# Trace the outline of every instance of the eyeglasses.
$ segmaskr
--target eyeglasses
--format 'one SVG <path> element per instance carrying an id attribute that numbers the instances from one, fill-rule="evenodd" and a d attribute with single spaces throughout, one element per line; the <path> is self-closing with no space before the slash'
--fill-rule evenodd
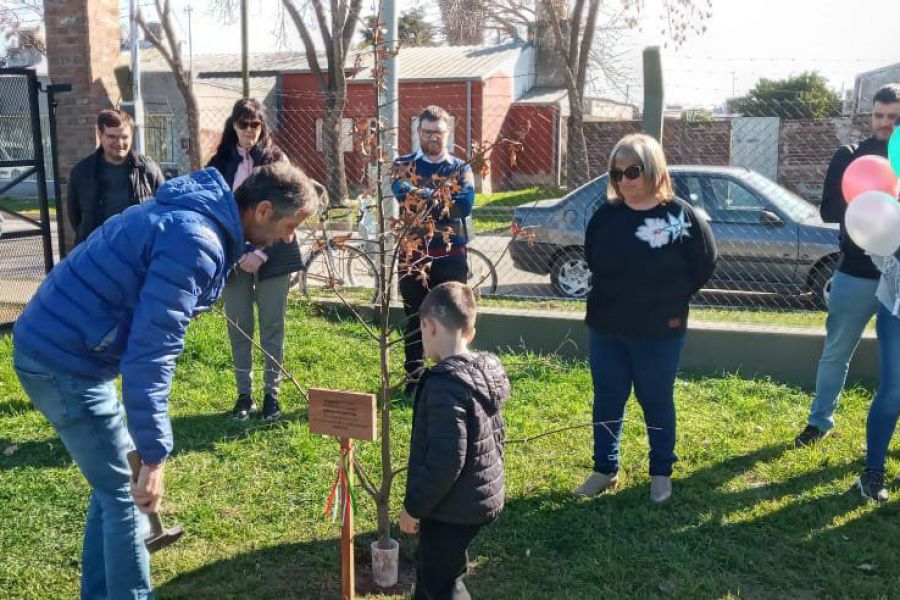
<path id="1" fill-rule="evenodd" d="M 247 121 L 241 120 L 236 123 L 237 127 L 242 130 L 248 129 L 249 128 L 254 130 L 260 128 L 262 124 L 261 121 Z"/>
<path id="2" fill-rule="evenodd" d="M 420 134 L 422 138 L 428 137 L 432 138 L 439 137 L 443 137 L 447 135 L 447 130 L 442 130 L 420 129 Z"/>
<path id="3" fill-rule="evenodd" d="M 636 164 L 630 166 L 623 170 L 616 168 L 610 169 L 610 177 L 616 182 L 620 182 L 624 177 L 630 180 L 638 179 L 643 173 L 644 169 L 643 165 Z"/>

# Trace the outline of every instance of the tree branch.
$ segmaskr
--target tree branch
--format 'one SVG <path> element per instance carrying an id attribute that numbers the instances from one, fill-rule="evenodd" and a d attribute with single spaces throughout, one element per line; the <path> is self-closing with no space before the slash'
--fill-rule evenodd
<path id="1" fill-rule="evenodd" d="M 569 82 L 567 86 L 569 88 L 570 96 L 576 92 L 576 84 L 575 65 L 570 62 L 570 56 L 566 49 L 560 20 L 553 4 L 552 0 L 539 0 L 544 2 L 546 10 L 551 16 L 550 20 L 553 27 L 554 37 L 557 54 L 562 58 L 566 66 Z"/>
<path id="2" fill-rule="evenodd" d="M 580 48 L 578 44 L 578 37 L 581 31 L 581 26 L 582 16 L 584 9 L 585 0 L 576 0 L 573 12 L 569 19 L 569 41 L 567 49 L 569 59 L 568 62 L 573 73 L 573 77 L 577 83 L 578 76 L 577 71 L 577 66 L 579 62 L 579 57 L 578 53 Z"/>
<path id="3" fill-rule="evenodd" d="M 369 477 L 362 466 L 361 462 L 355 459 L 354 464 L 354 470 L 366 492 L 378 503 L 381 499 L 381 495 L 377 489 L 373 486 Z"/>
<path id="4" fill-rule="evenodd" d="M 296 7 L 291 0 L 282 0 L 282 4 L 293 22 L 299 33 L 304 46 L 308 65 L 314 76 L 319 91 L 324 93 L 328 91 L 328 84 L 326 78 L 318 61 L 315 45 L 310 32 Z"/>
<path id="5" fill-rule="evenodd" d="M 583 103 L 584 90 L 590 56 L 590 52 L 593 42 L 597 17 L 599 6 L 599 0 L 590 0 L 587 19 L 581 41 L 581 47 L 579 53 L 579 61 L 576 79 L 576 85 L 581 95 L 580 99 Z"/>
<path id="6" fill-rule="evenodd" d="M 142 31 L 145 37 L 151 44 L 161 55 L 175 75 L 180 77 L 181 65 L 176 62 L 176 58 L 171 53 L 160 38 L 155 35 L 148 26 L 140 7 L 139 6 L 135 19 Z"/>
<path id="7" fill-rule="evenodd" d="M 278 367 L 281 372 L 291 381 L 298 391 L 302 398 L 308 402 L 309 399 L 307 394 L 294 376 L 277 360 L 250 335 L 248 334 L 221 309 L 215 306 L 216 311 L 223 316 L 231 327 L 238 332 L 248 340 Z"/>

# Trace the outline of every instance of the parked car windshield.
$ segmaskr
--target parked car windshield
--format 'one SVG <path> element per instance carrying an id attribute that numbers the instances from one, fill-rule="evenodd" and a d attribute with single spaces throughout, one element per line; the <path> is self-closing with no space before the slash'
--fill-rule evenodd
<path id="1" fill-rule="evenodd" d="M 795 221 L 805 221 L 817 217 L 818 211 L 814 205 L 762 175 L 753 171 L 749 171 L 744 175 L 751 185 L 761 193 L 777 207 Z"/>

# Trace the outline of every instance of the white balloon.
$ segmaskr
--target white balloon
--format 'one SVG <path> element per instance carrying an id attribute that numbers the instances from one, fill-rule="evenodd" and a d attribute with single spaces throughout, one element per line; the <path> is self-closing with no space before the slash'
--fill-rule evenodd
<path id="1" fill-rule="evenodd" d="M 900 248 L 900 203 L 889 194 L 879 191 L 869 191 L 861 194 L 851 201 L 846 211 L 845 218 L 845 227 L 852 240 L 860 247 L 870 254 L 878 256 L 891 256 Z"/>

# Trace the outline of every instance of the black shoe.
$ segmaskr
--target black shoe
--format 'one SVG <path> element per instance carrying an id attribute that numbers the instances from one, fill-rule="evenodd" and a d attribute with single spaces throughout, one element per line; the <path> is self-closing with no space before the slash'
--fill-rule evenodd
<path id="1" fill-rule="evenodd" d="M 812 425 L 807 425 L 805 429 L 794 439 L 794 448 L 799 448 L 812 445 L 820 441 L 828 436 L 830 432 L 828 431 L 823 431 Z"/>
<path id="2" fill-rule="evenodd" d="M 859 490 L 863 498 L 869 501 L 880 502 L 888 502 L 889 495 L 885 485 L 885 473 L 883 469 L 870 469 L 866 468 L 855 484 Z"/>
<path id="3" fill-rule="evenodd" d="M 264 395 L 263 410 L 262 416 L 264 420 L 275 420 L 281 417 L 281 409 L 278 400 L 274 397 L 268 394 Z"/>
<path id="4" fill-rule="evenodd" d="M 238 398 L 232 411 L 232 417 L 239 420 L 245 420 L 251 415 L 257 412 L 257 408 L 250 395 L 242 394 Z"/>

